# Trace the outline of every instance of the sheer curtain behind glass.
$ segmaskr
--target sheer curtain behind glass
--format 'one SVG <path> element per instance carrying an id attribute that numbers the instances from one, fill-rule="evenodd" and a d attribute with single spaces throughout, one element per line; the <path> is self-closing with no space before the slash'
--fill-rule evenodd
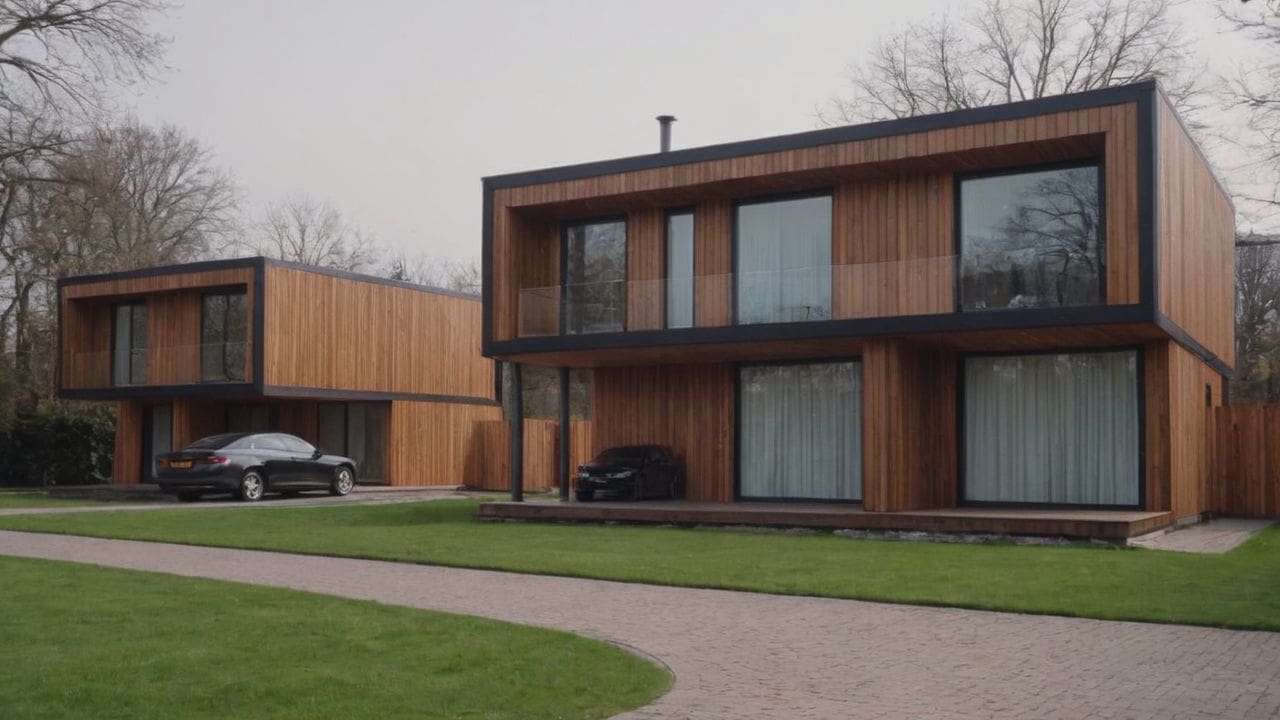
<path id="1" fill-rule="evenodd" d="M 966 358 L 964 383 L 965 499 L 976 501 L 1136 506 L 1139 501 L 1139 436 L 1136 352 L 1121 352 Z"/>
<path id="2" fill-rule="evenodd" d="M 740 368 L 740 494 L 745 497 L 782 497 L 845 500 L 861 500 L 861 363 L 855 362 L 817 364 L 754 366 Z"/>
<path id="3" fill-rule="evenodd" d="M 575 224 L 565 227 L 566 283 L 564 290 L 564 332 L 571 334 L 602 332 L 617 332 L 625 329 L 626 313 L 626 222 L 614 221 Z"/>
<path id="4" fill-rule="evenodd" d="M 672 213 L 667 218 L 666 278 L 666 324 L 668 328 L 684 328 L 693 326 L 694 262 L 694 216 L 692 212 Z"/>
<path id="5" fill-rule="evenodd" d="M 745 204 L 738 206 L 736 219 L 737 285 L 737 321 L 741 324 L 826 320 L 831 318 L 831 196 L 815 197 Z"/>

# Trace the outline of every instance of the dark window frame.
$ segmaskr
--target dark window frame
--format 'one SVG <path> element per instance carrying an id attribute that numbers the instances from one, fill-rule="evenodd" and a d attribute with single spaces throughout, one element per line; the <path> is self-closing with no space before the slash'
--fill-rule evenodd
<path id="1" fill-rule="evenodd" d="M 559 335 L 589 335 L 609 333 L 568 333 L 567 328 L 569 293 L 569 228 L 601 224 L 621 223 L 623 227 L 623 279 L 624 287 L 622 329 L 613 332 L 627 332 L 627 315 L 629 308 L 629 295 L 626 291 L 626 285 L 629 281 L 629 261 L 630 235 L 629 216 L 625 214 L 563 220 L 560 225 L 560 270 L 559 314 L 558 323 Z"/>
<path id="2" fill-rule="evenodd" d="M 739 299 L 740 258 L 739 247 L 739 209 L 745 206 L 826 197 L 831 202 L 830 225 L 831 231 L 828 240 L 828 251 L 830 256 L 834 258 L 835 220 L 835 198 L 837 188 L 828 186 L 815 189 L 769 194 L 736 199 L 732 202 L 730 219 L 731 229 L 730 245 L 732 278 L 731 287 L 731 309 L 730 326 L 740 326 Z M 821 321 L 783 321 L 770 323 L 748 323 L 749 326 L 772 326 L 802 324 Z M 834 317 L 834 304 L 835 286 L 833 277 L 830 300 Z M 833 260 L 828 266 L 834 267 Z"/>
<path id="3" fill-rule="evenodd" d="M 741 477 L 742 431 L 743 414 L 741 410 L 741 372 L 742 368 L 857 363 L 860 384 L 865 378 L 865 366 L 861 353 L 851 356 L 817 357 L 768 361 L 750 361 L 733 363 L 733 410 L 734 414 L 733 443 L 733 502 L 806 503 L 851 506 L 862 506 L 865 501 L 865 446 L 863 446 L 859 474 L 861 482 L 858 499 L 780 497 L 756 496 L 743 495 L 741 491 Z M 858 405 L 860 434 L 866 419 L 864 410 L 865 400 L 865 384 L 861 385 L 864 401 Z"/>
<path id="4" fill-rule="evenodd" d="M 688 329 L 697 327 L 697 304 L 696 300 L 698 279 L 696 254 L 697 240 L 697 212 L 695 206 L 667 209 L 663 215 L 662 270 L 663 291 L 661 312 L 663 329 Z M 670 252 L 671 248 L 670 223 L 672 216 L 689 215 L 691 223 L 690 245 L 693 255 L 691 269 L 692 291 L 689 300 L 690 322 L 688 326 L 671 327 L 668 309 L 671 304 Z"/>
<path id="5" fill-rule="evenodd" d="M 113 387 L 129 387 L 148 384 L 150 348 L 149 341 L 150 313 L 145 297 L 112 303 L 110 307 L 111 317 L 111 338 L 109 350 L 109 384 Z M 128 382 L 121 384 L 116 381 L 118 310 L 121 306 L 130 308 L 130 317 L 128 363 Z M 142 335 L 142 379 L 134 382 L 134 353 L 139 350 L 134 347 L 133 316 L 139 307 L 144 311 L 144 331 Z"/>
<path id="6" fill-rule="evenodd" d="M 1030 309 L 1057 309 L 1063 307 L 1104 307 L 1108 305 L 1107 264 L 1107 227 L 1108 209 L 1106 205 L 1106 169 L 1105 154 L 1084 158 L 954 174 L 952 191 L 953 211 L 952 234 L 954 259 L 953 288 L 953 309 L 954 313 L 999 312 L 1013 312 Z M 1099 272 L 1099 303 L 1093 304 L 1028 308 L 985 308 L 965 310 L 963 293 L 964 279 L 962 217 L 963 200 L 962 193 L 963 183 L 967 181 L 1051 171 L 1085 168 L 1096 168 L 1098 178 L 1097 187 L 1098 198 L 1097 245 Z"/>
<path id="7" fill-rule="evenodd" d="M 1145 359 L 1143 345 L 1112 346 L 977 352 L 957 353 L 955 413 L 957 471 L 956 507 L 980 507 L 1023 509 L 1124 510 L 1143 511 L 1147 505 L 1147 466 L 1146 457 L 1147 443 Z M 968 358 L 988 358 L 1054 355 L 1101 354 L 1103 353 L 1135 353 L 1135 363 L 1138 433 L 1138 505 L 1109 505 L 1070 503 L 1034 503 L 987 501 L 970 501 L 965 499 L 966 441 L 965 412 L 965 364 Z"/>
<path id="8" fill-rule="evenodd" d="M 247 288 L 225 289 L 206 292 L 201 294 L 200 335 L 200 383 L 225 383 L 246 382 L 248 359 L 249 338 L 253 325 L 253 320 L 249 312 L 249 302 Z M 231 343 L 228 339 L 227 329 L 231 298 L 236 296 L 244 297 L 245 310 L 245 339 L 239 342 L 244 346 L 243 364 L 237 376 L 230 372 L 231 364 L 228 359 L 228 347 Z M 221 343 L 212 343 L 207 341 L 205 334 L 208 316 L 208 300 L 217 297 L 222 297 L 225 301 L 221 326 Z M 221 344 L 220 360 L 221 374 L 217 376 L 207 376 L 205 370 L 204 355 L 207 345 Z"/>

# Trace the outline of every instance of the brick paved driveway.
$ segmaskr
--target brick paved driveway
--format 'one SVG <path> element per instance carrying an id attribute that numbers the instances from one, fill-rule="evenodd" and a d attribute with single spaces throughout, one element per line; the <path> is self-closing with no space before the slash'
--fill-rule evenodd
<path id="1" fill-rule="evenodd" d="M 57 559 L 277 586 L 563 629 L 616 642 L 661 660 L 675 672 L 676 682 L 670 694 L 625 718 L 1163 718 L 1272 718 L 1280 716 L 1280 634 L 1046 617 L 641 585 L 343 559 L 0 531 L 0 554 Z"/>

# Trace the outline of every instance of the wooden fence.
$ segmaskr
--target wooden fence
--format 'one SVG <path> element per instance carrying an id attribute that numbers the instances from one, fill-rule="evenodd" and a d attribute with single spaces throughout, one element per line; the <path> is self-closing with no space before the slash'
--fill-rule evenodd
<path id="1" fill-rule="evenodd" d="M 528 491 L 550 490 L 558 487 L 559 428 L 557 422 L 545 420 L 524 420 L 524 488 Z M 473 441 L 482 450 L 484 461 L 480 471 L 469 475 L 466 484 L 477 489 L 505 491 L 509 489 L 510 450 L 509 441 L 509 424 L 505 421 L 494 420 L 475 423 Z M 587 421 L 572 421 L 570 431 L 570 470 L 589 460 L 591 452 L 591 423 Z"/>
<path id="2" fill-rule="evenodd" d="M 1215 514 L 1242 517 L 1277 517 L 1280 513 L 1280 405 L 1256 406 L 1241 405 L 1214 408 L 1214 419 L 1210 440 L 1210 460 L 1211 476 L 1207 479 L 1206 504 Z"/>

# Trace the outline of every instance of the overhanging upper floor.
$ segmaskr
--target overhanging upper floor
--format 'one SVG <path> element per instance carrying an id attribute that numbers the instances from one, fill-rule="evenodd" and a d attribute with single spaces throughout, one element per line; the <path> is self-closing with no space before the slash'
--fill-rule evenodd
<path id="1" fill-rule="evenodd" d="M 1170 336 L 1225 374 L 1233 365 L 1234 270 L 1232 205 L 1156 83 L 1146 83 L 978 109 L 487 178 L 484 185 L 484 351 L 487 356 L 542 364 L 594 365 L 834 354 L 864 338 L 891 336 L 977 338 L 1045 347 L 1120 344 Z"/>
<path id="2" fill-rule="evenodd" d="M 62 397 L 99 400 L 175 396 L 261 396 L 383 400 L 400 399 L 495 402 L 495 363 L 480 356 L 480 303 L 475 296 L 362 275 L 257 257 L 160 267 L 106 274 L 65 278 L 59 281 L 59 392 Z"/>

